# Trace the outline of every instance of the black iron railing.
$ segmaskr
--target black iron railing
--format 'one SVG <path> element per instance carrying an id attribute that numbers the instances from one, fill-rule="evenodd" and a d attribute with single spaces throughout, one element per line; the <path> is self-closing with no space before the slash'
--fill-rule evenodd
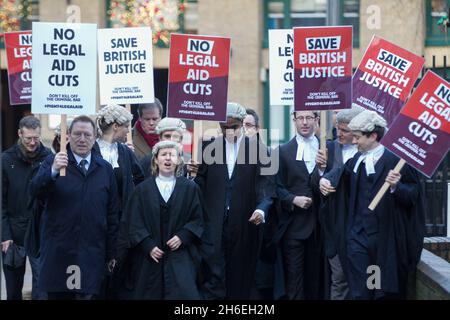
<path id="1" fill-rule="evenodd" d="M 448 199 L 447 186 L 450 181 L 449 168 L 449 154 L 447 154 L 445 158 L 434 175 L 430 179 L 422 175 L 422 183 L 424 184 L 427 209 L 426 212 L 426 237 L 437 236 L 447 236 L 447 205 Z M 427 69 L 425 67 L 422 71 L 422 78 L 427 70 L 431 70 L 448 81 L 450 81 L 450 66 L 447 62 L 447 56 L 440 57 L 441 61 L 439 61 L 439 57 L 432 56 L 432 67 Z M 420 80 L 419 78 L 415 85 L 417 85 Z"/>

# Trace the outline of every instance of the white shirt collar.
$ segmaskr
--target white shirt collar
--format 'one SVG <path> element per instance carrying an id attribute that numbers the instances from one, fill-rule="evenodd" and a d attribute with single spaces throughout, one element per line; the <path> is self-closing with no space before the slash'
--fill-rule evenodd
<path id="1" fill-rule="evenodd" d="M 319 143 L 317 139 L 314 134 L 309 137 L 304 137 L 297 133 L 296 138 L 298 145 L 296 159 L 298 161 L 304 161 L 308 171 L 311 175 L 315 167 L 315 160 L 317 153 L 319 149 Z"/>
<path id="2" fill-rule="evenodd" d="M 376 148 L 370 150 L 362 154 L 366 154 L 367 156 L 371 155 L 377 160 L 383 155 L 385 148 L 383 145 L 379 144 Z"/>
<path id="3" fill-rule="evenodd" d="M 113 147 L 117 147 L 117 143 L 115 142 L 111 143 L 101 138 L 99 138 L 97 139 L 97 143 L 98 143 L 100 147 L 107 147 L 111 148 Z"/>
<path id="4" fill-rule="evenodd" d="M 175 187 L 176 181 L 176 180 L 175 176 L 166 177 L 161 175 L 158 175 L 155 180 L 156 184 L 161 195 L 166 203 L 167 203 L 172 194 Z"/>
<path id="5" fill-rule="evenodd" d="M 159 175 L 155 178 L 161 181 L 162 182 L 174 182 L 172 181 L 176 180 L 175 176 L 171 176 L 169 177 L 163 176 L 159 174 L 157 174 Z"/>
<path id="6" fill-rule="evenodd" d="M 360 163 L 364 161 L 367 175 L 374 174 L 375 172 L 375 166 L 376 162 L 380 159 L 383 154 L 386 148 L 382 145 L 380 143 L 377 147 L 371 150 L 365 152 L 361 154 L 361 155 L 358 159 L 353 170 L 354 173 L 357 173 L 358 168 L 360 164 Z"/>
<path id="7" fill-rule="evenodd" d="M 313 133 L 310 137 L 305 137 L 301 135 L 298 133 L 296 133 L 296 139 L 298 143 L 302 142 L 302 141 L 307 143 L 311 143 L 312 142 L 317 141 L 317 139 Z"/>
<path id="8" fill-rule="evenodd" d="M 84 159 L 87 160 L 87 165 L 89 168 L 89 166 L 91 162 L 91 154 L 93 153 L 90 153 L 85 157 L 84 158 L 74 153 L 73 152 L 76 161 L 78 165 L 80 162 L 80 161 Z"/>
<path id="9" fill-rule="evenodd" d="M 356 154 L 358 150 L 356 145 L 352 144 L 346 144 L 342 145 L 342 153 L 343 163 L 345 163 L 350 159 Z"/>

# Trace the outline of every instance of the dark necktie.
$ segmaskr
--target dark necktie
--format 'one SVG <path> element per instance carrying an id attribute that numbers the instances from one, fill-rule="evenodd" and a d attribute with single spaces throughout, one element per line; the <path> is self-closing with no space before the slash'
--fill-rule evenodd
<path id="1" fill-rule="evenodd" d="M 82 159 L 79 164 L 79 166 L 84 176 L 88 175 L 87 174 L 86 164 L 89 162 L 85 159 Z"/>

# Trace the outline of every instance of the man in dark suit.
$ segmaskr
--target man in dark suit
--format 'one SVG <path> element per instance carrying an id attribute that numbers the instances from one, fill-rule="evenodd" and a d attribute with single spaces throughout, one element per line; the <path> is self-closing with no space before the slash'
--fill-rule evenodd
<path id="1" fill-rule="evenodd" d="M 257 148 L 253 149 L 249 138 L 243 134 L 243 120 L 246 115 L 245 108 L 238 104 L 229 102 L 227 106 L 227 121 L 220 124 L 223 135 L 204 143 L 201 163 L 195 180 L 200 187 L 203 195 L 205 210 L 205 230 L 203 240 L 203 255 L 207 266 L 204 274 L 205 280 L 205 298 L 210 299 L 249 299 L 255 290 L 255 277 L 256 265 L 262 238 L 261 224 L 270 206 L 272 194 L 268 191 L 259 157 L 256 153 Z M 254 143 L 258 140 L 253 139 Z"/>
<path id="2" fill-rule="evenodd" d="M 293 119 L 296 130 L 296 136 L 286 144 L 280 146 L 279 150 L 280 158 L 280 167 L 277 178 L 278 182 L 277 194 L 281 202 L 282 211 L 280 215 L 280 224 L 279 231 L 282 235 L 282 246 L 287 298 L 293 300 L 309 298 L 318 298 L 314 292 L 317 288 L 306 289 L 305 276 L 309 262 L 318 261 L 314 253 L 308 249 L 310 241 L 316 226 L 316 211 L 313 191 L 310 184 L 311 175 L 315 169 L 315 160 L 319 146 L 319 142 L 314 133 L 318 123 L 318 117 L 317 113 L 310 111 L 293 112 Z M 313 274 L 308 274 L 310 281 Z M 306 259 L 307 255 L 313 258 Z M 315 269 L 316 274 L 320 271 Z M 319 282 L 314 285 L 319 286 Z"/>
<path id="3" fill-rule="evenodd" d="M 112 270 L 115 244 L 118 227 L 118 195 L 115 177 L 112 166 L 97 153 L 91 152 L 95 139 L 95 125 L 88 116 L 79 116 L 72 121 L 69 130 L 69 143 L 67 152 L 60 152 L 47 158 L 31 182 L 31 193 L 46 203 L 42 216 L 41 267 L 42 267 L 38 285 L 41 290 L 47 292 L 49 299 L 91 299 L 98 294 L 107 266 Z M 66 168 L 66 176 L 59 176 L 60 168 Z"/>
<path id="4" fill-rule="evenodd" d="M 399 159 L 380 144 L 387 122 L 374 111 L 365 110 L 352 119 L 348 126 L 353 131 L 354 141 L 360 151 L 340 169 L 333 169 L 320 180 L 320 189 L 323 195 L 327 196 L 331 193 L 334 197 L 343 192 L 345 194 L 336 213 L 345 217 L 345 235 L 344 244 L 338 253 L 347 277 L 351 299 L 405 298 L 408 274 L 414 270 L 419 260 L 423 243 L 424 227 L 424 212 L 422 194 L 417 172 L 408 166 L 404 167 L 399 174 L 392 171 Z M 391 186 L 373 212 L 367 208 L 385 181 Z M 375 281 L 369 281 L 371 276 Z M 335 179 L 336 174 L 339 178 Z"/>
<path id="5" fill-rule="evenodd" d="M 40 165 L 51 152 L 40 140 L 41 132 L 40 120 L 33 116 L 26 116 L 20 120 L 18 133 L 19 139 L 17 143 L 2 154 L 2 234 L 3 270 L 5 276 L 7 300 L 22 300 L 22 292 L 26 265 L 24 259 L 22 265 L 14 267 L 5 264 L 5 255 L 14 251 L 12 243 L 21 247 L 25 246 L 26 232 L 33 216 L 39 208 L 37 201 L 29 198 L 29 185 L 32 178 L 38 171 Z M 37 282 L 39 271 L 39 259 L 32 252 L 27 252 L 32 271 L 32 300 L 45 299 L 45 293 L 38 291 Z"/>
<path id="6" fill-rule="evenodd" d="M 350 109 L 344 109 L 336 114 L 337 140 L 327 142 L 327 151 L 319 150 L 316 160 L 317 165 L 320 169 L 325 167 L 325 171 L 319 170 L 315 171 L 312 178 L 313 184 L 318 187 L 320 179 L 323 173 L 326 173 L 336 168 L 340 168 L 358 152 L 357 146 L 352 143 L 353 139 L 353 133 L 348 127 L 349 122 L 357 115 L 365 109 L 356 105 Z M 342 300 L 348 298 L 348 285 L 341 265 L 336 246 L 337 240 L 345 231 L 341 227 L 341 218 L 334 215 L 335 210 L 329 210 L 327 203 L 321 203 L 319 211 L 319 218 L 320 224 L 324 233 L 325 253 L 328 260 L 331 273 L 330 296 L 330 300 Z"/>

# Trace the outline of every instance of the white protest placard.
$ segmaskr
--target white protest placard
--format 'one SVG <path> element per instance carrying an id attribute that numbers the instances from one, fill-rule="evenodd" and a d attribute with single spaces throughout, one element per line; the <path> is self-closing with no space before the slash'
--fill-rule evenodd
<path id="1" fill-rule="evenodd" d="M 140 27 L 136 28 L 122 28 L 98 29 L 98 48 L 99 70 L 100 100 L 100 104 L 121 104 L 154 103 L 154 97 L 153 66 L 152 41 L 152 32 L 150 27 Z"/>
<path id="2" fill-rule="evenodd" d="M 92 115 L 96 113 L 96 95 L 97 31 L 97 24 L 55 23 L 33 22 L 32 29 L 33 44 L 32 95 L 32 112 L 38 114 Z"/>
<path id="3" fill-rule="evenodd" d="M 293 29 L 279 29 L 275 30 L 269 30 L 269 70 L 270 92 L 270 105 L 294 105 L 294 79 L 293 50 L 294 46 L 293 33 Z"/>

